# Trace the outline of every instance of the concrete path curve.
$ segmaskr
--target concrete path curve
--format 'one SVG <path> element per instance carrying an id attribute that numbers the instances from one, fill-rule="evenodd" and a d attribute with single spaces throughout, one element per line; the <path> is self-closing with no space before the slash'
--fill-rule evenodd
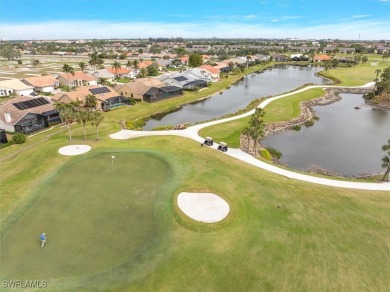
<path id="1" fill-rule="evenodd" d="M 390 182 L 378 183 L 371 183 L 344 181 L 317 177 L 306 174 L 297 173 L 293 171 L 284 169 L 278 167 L 259 160 L 239 149 L 230 148 L 225 154 L 255 166 L 274 173 L 293 179 L 329 186 L 353 189 L 386 191 L 390 191 Z M 240 115 L 196 125 L 183 130 L 148 131 L 144 131 L 122 130 L 109 136 L 113 139 L 129 139 L 141 137 L 152 136 L 169 135 L 187 137 L 201 143 L 205 140 L 198 135 L 199 130 L 206 127 L 231 121 L 252 115 L 255 110 L 250 111 Z M 263 108 L 273 101 L 279 99 L 301 92 L 314 88 L 327 88 L 331 87 L 342 88 L 339 86 L 313 85 L 288 93 L 280 95 L 267 99 L 261 103 L 258 107 Z M 215 143 L 211 148 L 217 149 L 219 143 Z M 368 87 L 374 84 L 373 82 L 360 87 Z M 358 87 L 343 87 L 346 88 L 360 88 Z"/>

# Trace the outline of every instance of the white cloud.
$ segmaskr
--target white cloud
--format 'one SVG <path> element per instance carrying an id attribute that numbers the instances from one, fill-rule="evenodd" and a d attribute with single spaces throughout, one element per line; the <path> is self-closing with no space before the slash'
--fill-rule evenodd
<path id="1" fill-rule="evenodd" d="M 258 17 L 255 15 L 247 15 L 243 17 L 246 19 L 255 19 Z"/>
<path id="2" fill-rule="evenodd" d="M 363 18 L 371 16 L 369 15 L 354 15 L 351 17 L 355 19 L 358 18 Z"/>
<path id="3" fill-rule="evenodd" d="M 13 39 L 77 39 L 81 38 L 85 39 L 100 38 L 137 38 L 160 37 L 182 37 L 186 38 L 201 37 L 242 38 L 246 37 L 251 38 L 286 38 L 290 37 L 323 39 L 321 38 L 357 39 L 360 33 L 362 39 L 390 39 L 390 33 L 387 28 L 388 26 L 388 21 L 371 21 L 358 19 L 353 21 L 335 22 L 323 25 L 317 25 L 309 27 L 301 27 L 297 24 L 284 24 L 281 21 L 277 26 L 270 24 L 266 25 L 252 23 L 248 24 L 217 21 L 197 23 L 186 23 L 126 22 L 84 21 L 64 21 L 18 24 L 0 24 L 1 29 L 0 34 L 0 38 Z M 285 16 L 284 19 L 298 18 L 296 16 Z"/>

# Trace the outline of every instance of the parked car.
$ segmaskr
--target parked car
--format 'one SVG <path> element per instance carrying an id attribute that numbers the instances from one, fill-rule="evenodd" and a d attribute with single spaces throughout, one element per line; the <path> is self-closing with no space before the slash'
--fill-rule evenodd
<path id="1" fill-rule="evenodd" d="M 213 144 L 213 139 L 210 137 L 206 137 L 204 143 L 205 144 L 209 146 L 212 146 Z"/>
<path id="2" fill-rule="evenodd" d="M 219 150 L 223 152 L 226 152 L 228 149 L 227 144 L 224 142 L 220 142 L 220 146 L 219 144 L 218 149 Z"/>

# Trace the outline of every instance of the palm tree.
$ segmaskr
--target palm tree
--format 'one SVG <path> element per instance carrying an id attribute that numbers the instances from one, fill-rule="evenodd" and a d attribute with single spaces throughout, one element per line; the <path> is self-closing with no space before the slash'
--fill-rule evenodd
<path id="1" fill-rule="evenodd" d="M 380 69 L 376 69 L 378 70 L 375 70 L 376 76 L 375 81 L 379 80 L 378 79 L 379 74 L 382 72 Z"/>
<path id="2" fill-rule="evenodd" d="M 78 64 L 82 72 L 84 72 L 87 67 L 87 64 L 85 62 L 81 62 Z"/>
<path id="3" fill-rule="evenodd" d="M 254 143 L 254 150 L 255 158 L 257 155 L 257 146 L 258 140 L 262 138 L 264 136 L 265 132 L 265 124 L 262 118 L 264 118 L 263 117 L 265 113 L 263 109 L 261 108 L 256 108 L 255 112 L 251 117 L 250 121 L 249 122 L 249 134 L 252 139 L 253 139 Z"/>
<path id="4" fill-rule="evenodd" d="M 147 76 L 147 69 L 145 68 L 141 68 L 139 75 L 142 79 L 143 78 Z"/>
<path id="5" fill-rule="evenodd" d="M 99 77 L 98 82 L 96 82 L 100 85 L 103 85 L 104 86 L 108 84 L 108 78 Z"/>
<path id="6" fill-rule="evenodd" d="M 388 139 L 387 144 L 381 146 L 383 151 L 387 151 L 386 155 L 382 158 L 382 168 L 387 168 L 384 175 L 382 179 L 382 181 L 389 181 L 390 167 L 390 139 Z"/>
<path id="7" fill-rule="evenodd" d="M 130 69 L 132 67 L 132 63 L 129 59 L 125 65 L 126 68 Z"/>
<path id="8" fill-rule="evenodd" d="M 66 73 L 67 73 L 68 77 L 68 86 L 70 89 L 70 79 L 69 74 L 72 74 L 73 77 L 75 75 L 74 68 L 67 64 L 64 64 L 62 68 L 62 71 Z"/>
<path id="9" fill-rule="evenodd" d="M 115 61 L 112 66 L 112 70 L 113 68 L 118 75 L 118 69 L 119 71 L 122 67 L 120 63 L 116 61 Z"/>
<path id="10" fill-rule="evenodd" d="M 84 141 L 86 141 L 86 124 L 90 119 L 90 113 L 84 110 L 80 110 L 82 111 L 78 111 L 76 115 L 76 119 L 79 124 L 82 123 L 83 125 L 84 137 Z"/>
<path id="11" fill-rule="evenodd" d="M 63 121 L 68 129 L 69 135 L 69 140 L 72 140 L 71 130 L 70 125 L 73 121 L 75 117 L 75 113 L 73 109 L 72 109 L 70 105 L 65 105 L 65 104 L 62 106 L 58 106 L 57 109 L 59 112 L 61 120 Z"/>
<path id="12" fill-rule="evenodd" d="M 247 140 L 247 152 L 249 152 L 249 145 L 250 133 L 250 129 L 248 126 L 244 128 L 242 132 L 242 134 L 246 136 Z"/>
<path id="13" fill-rule="evenodd" d="M 133 67 L 135 70 L 135 75 L 138 75 L 139 71 L 138 73 L 139 65 L 139 61 L 138 60 L 134 60 L 133 63 Z"/>
<path id="14" fill-rule="evenodd" d="M 96 108 L 97 103 L 97 99 L 95 95 L 89 94 L 85 97 L 85 100 L 84 105 L 87 109 L 87 110 L 91 112 L 92 110 L 92 109 Z"/>
<path id="15" fill-rule="evenodd" d="M 98 126 L 102 123 L 104 119 L 104 115 L 101 112 L 97 111 L 92 113 L 91 114 L 91 124 L 96 127 L 96 131 L 97 141 L 99 141 L 99 139 Z"/>

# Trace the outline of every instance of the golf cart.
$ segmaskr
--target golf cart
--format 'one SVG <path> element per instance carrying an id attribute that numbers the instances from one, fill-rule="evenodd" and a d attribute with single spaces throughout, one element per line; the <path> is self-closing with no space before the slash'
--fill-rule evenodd
<path id="1" fill-rule="evenodd" d="M 213 144 L 213 139 L 210 137 L 206 137 L 204 143 L 205 144 L 209 146 L 212 146 Z"/>
<path id="2" fill-rule="evenodd" d="M 228 149 L 227 144 L 224 142 L 220 142 L 220 146 L 219 144 L 218 149 L 219 150 L 223 152 L 226 152 Z"/>

